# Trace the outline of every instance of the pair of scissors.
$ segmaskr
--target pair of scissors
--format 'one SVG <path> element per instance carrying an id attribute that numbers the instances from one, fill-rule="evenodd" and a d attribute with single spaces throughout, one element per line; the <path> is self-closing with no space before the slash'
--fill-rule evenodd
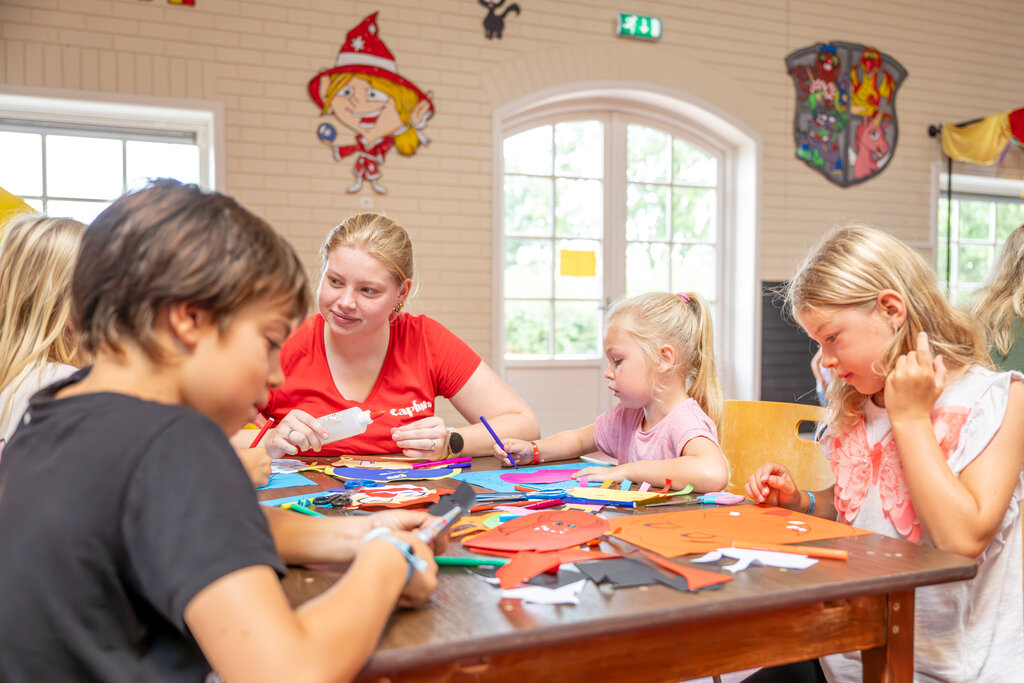
<path id="1" fill-rule="evenodd" d="M 723 492 L 710 492 L 690 498 L 657 503 L 653 503 L 646 506 L 647 507 L 699 504 L 732 505 L 741 503 L 745 500 L 745 496 Z"/>
<path id="2" fill-rule="evenodd" d="M 329 506 L 333 508 L 346 507 L 351 504 L 351 495 L 346 491 L 339 492 L 331 489 L 326 495 L 319 496 L 312 498 L 312 503 L 321 506 Z"/>

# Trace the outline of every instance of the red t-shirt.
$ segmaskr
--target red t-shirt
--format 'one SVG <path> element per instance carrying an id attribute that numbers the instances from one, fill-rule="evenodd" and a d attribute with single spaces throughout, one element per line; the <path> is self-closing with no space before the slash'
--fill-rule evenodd
<path id="1" fill-rule="evenodd" d="M 283 344 L 280 361 L 286 379 L 282 386 L 270 392 L 269 402 L 261 411 L 264 416 L 280 421 L 293 409 L 300 409 L 318 418 L 354 406 L 369 410 L 385 410 L 384 414 L 374 420 L 365 433 L 327 444 L 318 454 L 325 455 L 394 453 L 399 449 L 391 437 L 391 429 L 434 415 L 434 401 L 438 395 L 449 398 L 459 391 L 479 365 L 481 359 L 469 346 L 437 321 L 421 315 L 401 314 L 392 326 L 387 354 L 376 382 L 366 399 L 360 402 L 347 399 L 340 394 L 332 378 L 326 356 L 324 336 L 325 321 L 319 313 L 307 319 Z M 303 455 L 318 455 L 310 450 Z"/>

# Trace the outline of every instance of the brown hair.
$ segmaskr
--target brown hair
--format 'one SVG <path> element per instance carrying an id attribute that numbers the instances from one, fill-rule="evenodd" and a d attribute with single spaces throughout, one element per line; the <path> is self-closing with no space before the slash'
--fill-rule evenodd
<path id="1" fill-rule="evenodd" d="M 73 279 L 72 315 L 83 348 L 94 354 L 100 347 L 119 353 L 125 340 L 135 343 L 155 361 L 163 358 L 153 325 L 162 307 L 179 302 L 194 302 L 210 313 L 224 331 L 232 315 L 245 305 L 256 300 L 284 300 L 293 319 L 304 315 L 311 301 L 300 260 L 290 245 L 267 224 L 228 196 L 164 178 L 139 191 L 120 198 L 98 216 L 86 233 Z"/>
<path id="2" fill-rule="evenodd" d="M 358 249 L 379 260 L 387 266 L 395 283 L 400 287 L 405 280 L 414 278 L 414 262 L 412 241 L 407 231 L 386 215 L 374 213 L 362 213 L 351 216 L 330 231 L 320 249 L 321 265 L 321 275 L 326 271 L 330 253 L 338 247 L 350 247 Z"/>
<path id="3" fill-rule="evenodd" d="M 796 313 L 805 310 L 822 311 L 853 306 L 867 312 L 873 310 L 883 290 L 897 291 L 905 302 L 907 317 L 878 361 L 876 371 L 883 376 L 892 370 L 898 358 L 915 348 L 918 333 L 927 332 L 933 353 L 942 355 L 948 370 L 972 364 L 990 365 L 980 325 L 967 314 L 953 307 L 941 293 L 934 272 L 920 255 L 898 239 L 880 230 L 865 226 L 854 225 L 831 230 L 804 260 L 785 292 L 790 311 Z M 866 397 L 851 386 L 833 378 L 827 391 L 828 401 L 827 425 L 841 433 L 849 430 L 859 422 L 862 404 Z"/>
<path id="4" fill-rule="evenodd" d="M 985 327 L 989 346 L 1006 356 L 1014 342 L 1012 328 L 1014 320 L 1021 321 L 1024 317 L 1024 223 L 1010 234 L 1004 244 L 998 260 L 985 285 L 976 292 L 973 306 L 973 310 Z"/>
<path id="5" fill-rule="evenodd" d="M 676 365 L 672 372 L 682 383 L 688 393 L 719 428 L 724 412 L 723 397 L 715 366 L 713 325 L 709 306 L 701 296 L 695 293 L 678 294 L 655 292 L 616 301 L 609 310 L 605 318 L 606 329 L 613 327 L 630 337 L 644 353 L 653 380 L 655 376 L 654 369 L 660 361 L 660 348 L 667 343 L 675 350 Z"/>
<path id="6" fill-rule="evenodd" d="M 69 218 L 50 218 L 36 214 L 23 214 L 10 221 L 0 246 L 0 390 L 21 381 L 30 371 L 42 369 L 46 362 L 81 365 L 75 341 L 75 336 L 68 327 L 71 293 L 71 275 L 87 225 Z M 0 409 L 0 423 L 5 419 L 10 406 L 4 404 Z"/>

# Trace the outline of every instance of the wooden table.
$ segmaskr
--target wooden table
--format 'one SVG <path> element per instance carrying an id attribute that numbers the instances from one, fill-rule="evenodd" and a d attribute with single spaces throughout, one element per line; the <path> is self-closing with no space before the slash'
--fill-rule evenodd
<path id="1" fill-rule="evenodd" d="M 673 681 L 807 659 L 837 652 L 862 650 L 865 681 L 912 682 L 913 664 L 914 590 L 920 586 L 969 579 L 977 572 L 972 559 L 881 536 L 867 535 L 815 543 L 851 551 L 849 561 L 825 560 L 801 572 L 753 566 L 719 587 L 685 594 L 663 586 L 617 589 L 588 582 L 578 606 L 545 606 L 498 598 L 500 592 L 459 568 L 443 567 L 438 588 L 424 609 L 397 611 L 392 617 L 375 654 L 360 674 L 360 681 L 578 681 Z M 283 582 L 291 599 L 297 604 L 325 590 L 340 574 L 294 568 Z M 263 500 L 310 491 L 306 488 L 260 491 Z M 358 618 L 339 620 L 339 643 L 349 628 L 358 628 Z M 309 475 L 328 489 L 339 484 L 322 474 Z M 618 551 L 632 546 L 616 539 L 614 547 L 603 544 L 603 549 Z M 449 554 L 466 554 L 456 542 Z M 714 565 L 693 565 L 714 570 Z"/>

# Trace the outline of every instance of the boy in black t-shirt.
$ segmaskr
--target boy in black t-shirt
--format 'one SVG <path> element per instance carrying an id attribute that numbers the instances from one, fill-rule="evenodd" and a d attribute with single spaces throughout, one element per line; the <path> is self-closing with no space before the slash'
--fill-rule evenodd
<path id="1" fill-rule="evenodd" d="M 264 222 L 227 197 L 170 181 L 161 181 L 118 200 L 99 216 L 86 233 L 73 279 L 72 319 L 82 347 L 94 357 L 94 365 L 36 395 L 0 464 L 0 681 L 79 680 L 203 680 L 212 668 L 229 681 L 310 681 L 351 679 L 370 656 L 394 604 L 421 604 L 437 584 L 431 552 L 411 531 L 425 515 L 405 514 L 353 519 L 310 519 L 279 510 L 261 511 L 245 470 L 225 437 L 247 422 L 282 378 L 277 351 L 310 300 L 301 264 L 291 247 Z M 295 562 L 355 560 L 344 577 L 318 600 L 292 611 L 277 578 L 285 569 L 278 553 Z M 336 624 L 347 615 L 359 623 L 338 644 Z M 382 526 L 391 531 L 362 539 L 371 528 Z"/>

